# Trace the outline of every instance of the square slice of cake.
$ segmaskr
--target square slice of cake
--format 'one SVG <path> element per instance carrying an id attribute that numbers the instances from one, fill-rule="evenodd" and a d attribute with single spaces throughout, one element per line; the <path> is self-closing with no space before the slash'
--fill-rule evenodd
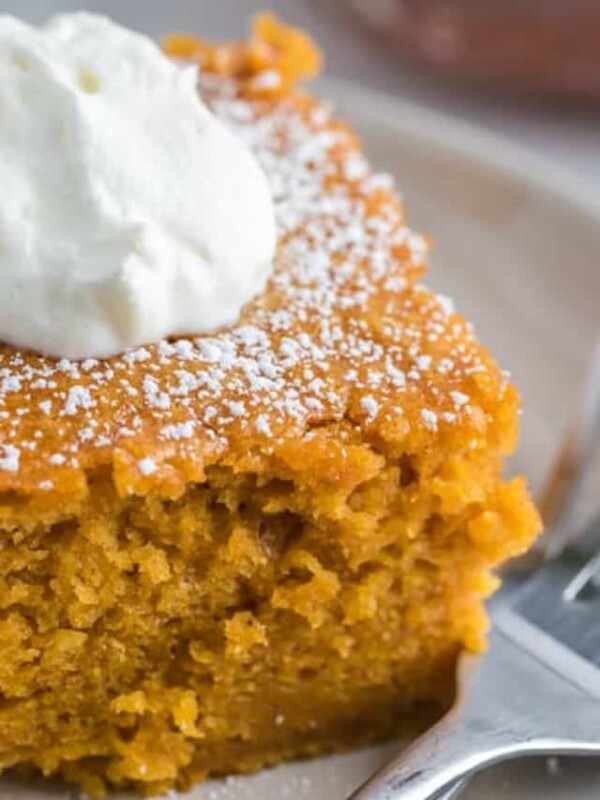
<path id="1" fill-rule="evenodd" d="M 237 323 L 212 335 L 165 341 L 104 360 L 58 361 L 5 347 L 0 352 L 0 768 L 29 767 L 76 782 L 91 794 L 126 785 L 154 793 L 220 774 L 255 770 L 283 759 L 320 754 L 420 729 L 443 711 L 453 699 L 456 660 L 462 649 L 480 650 L 485 641 L 484 599 L 496 584 L 490 569 L 529 547 L 539 523 L 522 480 L 503 481 L 502 461 L 515 445 L 519 407 L 518 394 L 450 303 L 418 283 L 426 267 L 427 241 L 409 230 L 389 177 L 372 173 L 353 132 L 296 84 L 317 72 L 319 57 L 308 37 L 262 16 L 249 42 L 213 47 L 190 37 L 173 37 L 165 45 L 170 56 L 200 64 L 199 92 L 216 115 L 254 151 L 268 178 L 276 208 L 279 242 L 274 273 L 265 291 L 245 309 Z"/>

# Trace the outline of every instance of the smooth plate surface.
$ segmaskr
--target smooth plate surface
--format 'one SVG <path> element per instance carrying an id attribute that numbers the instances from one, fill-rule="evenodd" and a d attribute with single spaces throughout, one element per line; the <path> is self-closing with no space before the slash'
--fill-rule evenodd
<path id="1" fill-rule="evenodd" d="M 504 366 L 510 369 L 524 397 L 523 443 L 513 467 L 528 474 L 537 489 L 561 438 L 597 329 L 600 283 L 599 241 L 600 197 L 586 196 L 558 166 L 544 163 L 510 144 L 439 115 L 343 84 L 324 81 L 321 88 L 359 129 L 374 164 L 395 174 L 406 200 L 411 224 L 435 236 L 436 246 L 430 284 L 453 297 L 461 310 L 474 321 L 481 337 Z M 394 744 L 353 754 L 288 765 L 254 776 L 204 784 L 187 796 L 189 800 L 283 800 L 287 799 L 340 800 L 394 751 Z M 600 796 L 600 762 L 559 763 L 541 760 L 501 766 L 477 778 L 463 795 L 468 800 L 593 800 Z M 63 800 L 78 794 L 45 784 L 27 785 L 0 779 L 0 796 L 16 800 Z"/>

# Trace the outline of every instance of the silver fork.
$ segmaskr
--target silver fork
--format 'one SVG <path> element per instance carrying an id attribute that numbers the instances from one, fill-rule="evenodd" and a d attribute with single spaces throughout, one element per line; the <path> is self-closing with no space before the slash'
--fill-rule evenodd
<path id="1" fill-rule="evenodd" d="M 529 754 L 600 755 L 600 519 L 576 545 L 570 544 L 581 529 L 581 508 L 589 509 L 584 492 L 597 455 L 600 436 L 600 340 L 595 348 L 578 413 L 553 470 L 541 503 L 547 530 L 533 556 L 518 565 L 531 571 L 546 562 L 506 603 L 496 601 L 488 652 L 484 658 L 463 655 L 460 661 L 457 698 L 453 709 L 431 730 L 368 781 L 350 800 L 455 800 L 475 771 L 503 760 Z"/>

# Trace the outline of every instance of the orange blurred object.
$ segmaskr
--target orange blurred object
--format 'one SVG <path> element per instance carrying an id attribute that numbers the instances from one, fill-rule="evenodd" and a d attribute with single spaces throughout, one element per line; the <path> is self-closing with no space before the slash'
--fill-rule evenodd
<path id="1" fill-rule="evenodd" d="M 446 75 L 507 85 L 520 90 L 554 92 L 600 97 L 600 0 L 347 0 L 354 11 L 376 31 L 390 39 L 403 57 Z"/>

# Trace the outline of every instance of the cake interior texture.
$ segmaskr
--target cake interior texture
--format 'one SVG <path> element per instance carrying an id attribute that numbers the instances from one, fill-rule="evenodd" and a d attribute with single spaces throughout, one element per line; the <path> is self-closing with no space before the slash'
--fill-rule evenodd
<path id="1" fill-rule="evenodd" d="M 419 730 L 440 715 L 453 699 L 456 661 L 461 650 L 482 650 L 487 624 L 483 600 L 497 585 L 491 569 L 527 548 L 540 526 L 522 479 L 502 480 L 502 461 L 516 443 L 519 401 L 515 390 L 449 303 L 418 284 L 427 249 L 422 238 L 405 232 L 402 209 L 385 179 L 370 173 L 353 133 L 293 85 L 317 71 L 318 55 L 305 35 L 260 17 L 250 42 L 212 47 L 187 36 L 168 40 L 167 52 L 202 63 L 201 92 L 214 111 L 247 137 L 261 159 L 279 202 L 280 262 L 272 286 L 249 308 L 236 330 L 149 347 L 104 363 L 60 363 L 4 348 L 0 363 L 0 767 L 61 776 L 95 795 L 123 785 L 154 794 L 174 786 L 182 789 L 210 775 L 252 771 L 285 759 L 321 754 Z"/>

